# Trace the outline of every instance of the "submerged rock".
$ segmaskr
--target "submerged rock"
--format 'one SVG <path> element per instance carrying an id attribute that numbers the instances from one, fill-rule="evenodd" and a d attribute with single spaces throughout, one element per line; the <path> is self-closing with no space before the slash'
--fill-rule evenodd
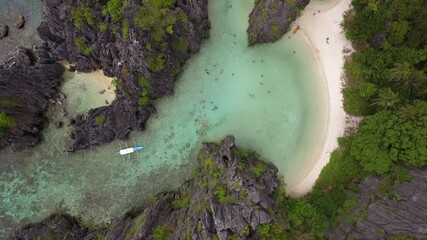
<path id="1" fill-rule="evenodd" d="M 23 15 L 19 15 L 18 20 L 15 24 L 15 27 L 19 29 L 23 28 L 25 24 L 25 17 Z"/>
<path id="2" fill-rule="evenodd" d="M 59 128 L 58 129 L 62 127 L 63 126 L 63 122 L 55 122 L 54 124 L 55 128 Z"/>
<path id="3" fill-rule="evenodd" d="M 2 24 L 0 24 L 0 39 L 2 39 L 8 36 L 9 30 L 9 29 L 8 25 Z"/>
<path id="4" fill-rule="evenodd" d="M 290 24 L 295 20 L 299 13 L 309 2 L 309 0 L 255 0 L 255 6 L 249 17 L 249 26 L 247 30 L 249 41 L 249 47 L 261 43 L 265 43 L 277 41 L 279 39 L 287 32 L 290 27 Z"/>
<path id="5" fill-rule="evenodd" d="M 157 199 L 142 211 L 127 214 L 105 228 L 90 230 L 81 227 L 75 219 L 60 215 L 51 217 L 40 223 L 25 227 L 14 234 L 13 239 L 45 239 L 48 233 L 55 239 L 106 239 L 110 240 L 123 239 L 159 239 L 152 237 L 161 235 L 169 239 L 212 239 L 216 238 L 224 240 L 234 237 L 241 239 L 260 239 L 257 229 L 263 224 L 275 224 L 284 230 L 285 226 L 278 223 L 280 209 L 273 199 L 273 195 L 278 188 L 282 187 L 278 178 L 278 170 L 274 165 L 263 162 L 253 153 L 246 153 L 239 150 L 235 147 L 234 137 L 227 137 L 220 145 L 209 143 L 205 143 L 199 154 L 198 159 L 200 166 L 192 179 L 186 183 L 177 191 L 157 194 Z M 282 214 L 279 219 L 283 220 L 284 216 Z M 262 169 L 258 173 L 255 168 Z"/>

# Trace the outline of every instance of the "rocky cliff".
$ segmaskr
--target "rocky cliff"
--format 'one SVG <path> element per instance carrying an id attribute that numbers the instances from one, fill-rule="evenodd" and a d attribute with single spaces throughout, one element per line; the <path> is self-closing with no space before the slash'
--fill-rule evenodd
<path id="1" fill-rule="evenodd" d="M 360 185 L 361 192 L 357 195 L 359 204 L 355 212 L 349 219 L 353 221 L 345 220 L 341 221 L 336 229 L 328 233 L 328 239 L 362 239 L 366 240 L 385 239 L 389 239 L 400 236 L 410 236 L 419 239 L 427 239 L 427 169 L 419 169 L 410 171 L 413 178 L 411 181 L 392 186 L 377 177 L 371 176 L 365 179 Z"/>
<path id="2" fill-rule="evenodd" d="M 219 144 L 205 143 L 198 155 L 198 166 L 192 178 L 176 191 L 160 193 L 145 209 L 132 211 L 104 228 L 93 229 L 85 228 L 74 218 L 64 215 L 54 215 L 40 223 L 27 226 L 16 232 L 12 238 L 16 240 L 45 239 L 134 239 L 278 239 L 298 239 L 302 236 L 315 236 L 298 231 L 293 232 L 291 227 L 310 223 L 323 224 L 313 220 L 309 210 L 301 206 L 294 208 L 285 206 L 294 200 L 285 197 L 283 187 L 278 177 L 278 170 L 273 164 L 262 162 L 257 154 L 243 151 L 235 146 L 234 137 L 228 137 Z M 360 183 L 360 191 L 352 194 L 357 200 L 355 211 L 340 222 L 336 228 L 329 231 L 324 237 L 328 239 L 411 239 L 425 239 L 427 235 L 427 169 L 410 170 L 413 177 L 411 181 L 393 185 L 377 176 L 370 176 Z"/>
<path id="3" fill-rule="evenodd" d="M 146 121 L 155 110 L 149 100 L 172 94 L 175 80 L 186 60 L 199 50 L 201 40 L 208 37 L 209 25 L 207 7 L 207 0 L 194 1 L 186 0 L 169 1 L 159 5 L 150 2 L 142 4 L 136 0 L 121 1 L 111 0 L 97 1 L 85 0 L 69 1 L 45 0 L 45 19 L 38 29 L 39 34 L 50 58 L 54 60 L 65 60 L 76 63 L 75 70 L 85 72 L 101 68 L 107 76 L 116 77 L 117 90 L 116 99 L 111 105 L 91 110 L 84 116 L 79 116 L 74 119 L 74 129 L 71 134 L 73 141 L 70 151 L 86 148 L 91 146 L 108 142 L 116 138 L 125 139 L 131 130 L 142 130 Z M 95 123 L 98 116 L 107 119 L 101 124 Z"/>
<path id="4" fill-rule="evenodd" d="M 64 70 L 62 66 L 48 59 L 42 57 L 38 57 L 38 52 L 43 50 L 37 47 L 36 52 L 27 49 L 19 48 L 12 51 L 8 56 L 4 56 L 0 61 L 0 112 L 8 115 L 14 118 L 15 124 L 2 135 L 0 135 L 0 147 L 11 145 L 14 150 L 18 151 L 23 149 L 28 146 L 34 146 L 40 139 L 40 132 L 45 121 L 44 112 L 48 105 L 48 99 L 53 98 L 57 90 L 62 79 L 62 75 Z"/>
<path id="5" fill-rule="evenodd" d="M 200 166 L 194 174 L 194 178 L 185 184 L 177 191 L 158 194 L 155 201 L 142 211 L 136 211 L 130 213 L 103 229 L 88 229 L 81 227 L 75 219 L 66 216 L 58 215 L 53 216 L 40 223 L 25 227 L 14 234 L 13 239 L 108 239 L 114 240 L 121 239 L 231 239 L 235 237 L 241 239 L 261 239 L 270 236 L 280 237 L 281 230 L 285 227 L 283 221 L 286 217 L 280 214 L 277 203 L 273 198 L 277 189 L 281 187 L 277 175 L 278 171 L 276 167 L 271 164 L 261 161 L 256 154 L 243 152 L 235 147 L 234 137 L 227 137 L 220 145 L 214 144 L 205 144 L 199 154 L 198 159 Z"/>
<path id="6" fill-rule="evenodd" d="M 249 47 L 260 43 L 265 43 L 277 41 L 279 39 L 289 30 L 290 25 L 309 2 L 309 0 L 255 0 L 255 6 L 249 17 L 249 26 L 247 30 L 249 41 Z"/>

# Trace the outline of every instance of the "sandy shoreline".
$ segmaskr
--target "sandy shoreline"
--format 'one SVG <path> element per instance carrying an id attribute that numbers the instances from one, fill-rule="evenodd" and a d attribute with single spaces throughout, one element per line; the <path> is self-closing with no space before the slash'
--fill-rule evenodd
<path id="1" fill-rule="evenodd" d="M 296 20 L 295 25 L 299 25 L 301 30 L 295 34 L 302 37 L 310 48 L 320 69 L 322 75 L 321 79 L 326 88 L 328 104 L 327 105 L 327 128 L 320 154 L 312 167 L 305 176 L 301 176 L 301 180 L 297 185 L 288 186 L 288 193 L 292 196 L 298 197 L 310 191 L 317 179 L 322 169 L 329 161 L 330 154 L 337 146 L 337 138 L 343 135 L 346 127 L 346 114 L 343 109 L 342 96 L 341 92 L 342 84 L 341 76 L 343 72 L 344 54 L 342 51 L 345 47 L 351 48 L 351 42 L 346 39 L 340 26 L 342 19 L 342 15 L 350 6 L 351 0 L 332 0 L 326 3 L 312 2 L 306 7 L 302 16 Z"/>
<path id="2" fill-rule="evenodd" d="M 100 90 L 98 91 L 105 91 L 102 95 L 102 99 L 107 100 L 110 104 L 115 98 L 115 90 L 116 88 L 112 83 L 113 78 L 108 77 L 103 74 L 103 70 L 98 70 L 88 73 L 80 73 L 82 72 L 76 73 L 66 73 L 66 75 L 70 77 L 79 75 L 81 76 L 78 77 L 87 79 L 86 83 L 91 85 L 91 87 L 98 89 Z M 72 65 L 65 61 L 62 61 L 59 63 L 67 69 Z"/>

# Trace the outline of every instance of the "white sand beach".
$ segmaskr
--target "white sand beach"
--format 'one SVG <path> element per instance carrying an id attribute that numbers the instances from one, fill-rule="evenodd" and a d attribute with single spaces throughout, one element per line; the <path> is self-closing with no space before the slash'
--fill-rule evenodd
<path id="1" fill-rule="evenodd" d="M 88 73 L 76 72 L 70 72 L 66 71 L 63 76 L 65 80 L 63 85 L 61 91 L 67 95 L 68 110 L 72 113 L 77 114 L 82 114 L 93 108 L 109 105 L 115 98 L 115 90 L 116 88 L 112 83 L 113 78 L 108 77 L 104 75 L 102 69 Z M 67 70 L 72 65 L 64 61 L 61 63 Z"/>
<path id="2" fill-rule="evenodd" d="M 350 6 L 351 0 L 331 0 L 326 2 L 315 1 L 309 4 L 305 9 L 303 15 L 296 20 L 295 26 L 300 25 L 300 30 L 295 34 L 302 36 L 310 47 L 320 69 L 322 75 L 321 80 L 324 82 L 328 98 L 328 107 L 327 105 L 328 116 L 326 133 L 320 153 L 316 161 L 306 175 L 301 177 L 302 180 L 296 185 L 288 186 L 287 190 L 290 195 L 296 197 L 301 196 L 307 193 L 311 190 L 324 166 L 328 163 L 331 152 L 338 146 L 337 141 L 338 137 L 343 136 L 346 126 L 346 113 L 344 112 L 341 92 L 344 57 L 343 48 L 351 48 L 351 42 L 346 39 L 340 24 L 343 18 L 342 15 Z"/>

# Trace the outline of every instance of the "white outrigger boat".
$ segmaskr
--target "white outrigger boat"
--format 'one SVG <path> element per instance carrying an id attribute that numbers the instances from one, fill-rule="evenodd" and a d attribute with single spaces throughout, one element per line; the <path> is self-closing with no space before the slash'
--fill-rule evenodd
<path id="1" fill-rule="evenodd" d="M 134 138 L 130 139 L 133 141 L 134 147 L 129 147 L 127 142 L 126 140 L 123 146 L 127 148 L 123 148 L 122 144 L 119 143 L 121 151 L 120 149 L 119 153 L 122 157 L 123 161 L 125 157 L 123 156 L 127 155 L 129 156 L 129 160 L 132 153 L 136 153 L 139 161 L 139 154 L 138 152 L 144 148 L 141 146 L 137 146 Z"/>

